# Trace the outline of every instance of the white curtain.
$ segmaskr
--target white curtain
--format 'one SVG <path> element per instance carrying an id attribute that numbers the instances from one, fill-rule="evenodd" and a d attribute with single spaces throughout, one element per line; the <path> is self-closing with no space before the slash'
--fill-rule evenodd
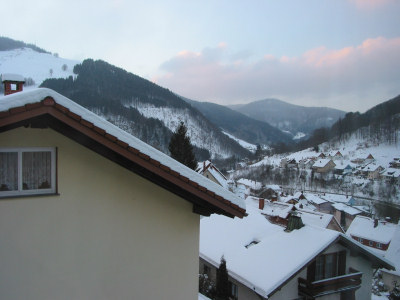
<path id="1" fill-rule="evenodd" d="M 23 190 L 47 189 L 51 187 L 51 151 L 41 151 L 39 152 L 22 152 L 22 185 Z"/>
<path id="2" fill-rule="evenodd" d="M 18 152 L 0 152 L 0 191 L 7 191 L 18 190 Z"/>

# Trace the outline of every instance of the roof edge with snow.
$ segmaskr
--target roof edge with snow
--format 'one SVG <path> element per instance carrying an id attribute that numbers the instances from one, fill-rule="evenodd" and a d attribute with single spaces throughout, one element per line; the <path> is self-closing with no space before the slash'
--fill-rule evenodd
<path id="1" fill-rule="evenodd" d="M 50 128 L 70 138 L 135 173 L 170 191 L 192 203 L 194 212 L 206 216 L 213 213 L 222 214 L 231 217 L 244 217 L 246 213 L 244 201 L 215 183 L 176 161 L 167 155 L 157 150 L 67 98 L 50 89 L 40 88 L 3 97 L 0 101 L 0 132 L 2 132 L 23 126 L 28 126 L 34 128 Z"/>

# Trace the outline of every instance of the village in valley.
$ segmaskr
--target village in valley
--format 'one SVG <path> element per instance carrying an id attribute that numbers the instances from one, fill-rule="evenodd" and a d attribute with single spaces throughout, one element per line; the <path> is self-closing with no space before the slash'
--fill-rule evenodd
<path id="1" fill-rule="evenodd" d="M 232 220 L 215 216 L 201 219 L 200 250 L 200 291 L 212 297 L 213 284 L 222 255 L 226 262 L 232 291 L 233 299 L 275 299 L 297 299 L 300 294 L 305 299 L 327 299 L 339 295 L 347 299 L 387 299 L 390 292 L 396 289 L 400 281 L 400 240 L 399 211 L 400 205 L 398 193 L 400 181 L 400 162 L 396 147 L 370 144 L 364 140 L 352 139 L 339 149 L 332 150 L 332 145 L 325 144 L 316 149 L 309 149 L 286 155 L 265 156 L 255 161 L 242 161 L 235 166 L 236 170 L 227 172 L 226 176 L 210 161 L 199 163 L 198 172 L 244 199 L 248 216 L 243 220 Z"/>
<path id="2" fill-rule="evenodd" d="M 265 300 L 298 299 L 309 300 L 400 299 L 400 154 L 397 128 L 387 136 L 374 135 L 370 127 L 365 127 L 300 151 L 281 153 L 272 147 L 246 143 L 247 156 L 239 157 L 220 152 L 208 152 L 208 159 L 197 162 L 189 135 L 178 109 L 174 108 L 176 115 L 165 114 L 165 118 L 179 123 L 169 142 L 167 153 L 134 135 L 125 122 L 114 124 L 123 114 L 112 117 L 105 112 L 116 104 L 109 104 L 109 108 L 89 108 L 51 88 L 30 86 L 24 91 L 26 79 L 22 75 L 7 73 L 1 75 L 5 96 L 0 95 L 0 160 L 1 236 L 7 241 L 0 251 L 5 260 L 0 296 L 8 295 L 10 299 L 53 299 L 62 294 L 65 299 L 75 298 L 94 299 L 118 295 L 140 299 L 193 299 Z M 191 158 L 183 162 L 174 155 L 188 149 Z M 82 75 L 74 74 L 63 85 L 79 83 Z M 222 274 L 226 274 L 224 297 L 218 285 Z M 98 67 L 102 62 L 85 61 L 87 65 Z M 122 107 L 133 113 L 134 108 L 125 103 Z M 238 145 L 246 142 L 236 138 Z"/>

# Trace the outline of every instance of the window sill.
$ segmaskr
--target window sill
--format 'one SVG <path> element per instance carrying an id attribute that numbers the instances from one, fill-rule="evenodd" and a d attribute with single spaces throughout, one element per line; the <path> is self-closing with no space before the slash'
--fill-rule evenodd
<path id="1" fill-rule="evenodd" d="M 12 199 L 21 198 L 25 198 L 42 197 L 59 196 L 60 196 L 60 194 L 56 192 L 57 193 L 52 193 L 34 194 L 24 194 L 16 195 L 0 196 L 0 201 L 3 200 Z"/>

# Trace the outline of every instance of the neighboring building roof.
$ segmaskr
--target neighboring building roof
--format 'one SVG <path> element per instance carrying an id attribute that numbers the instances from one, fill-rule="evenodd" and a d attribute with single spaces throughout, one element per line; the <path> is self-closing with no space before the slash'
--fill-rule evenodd
<path id="1" fill-rule="evenodd" d="M 208 161 L 203 162 L 200 167 L 197 172 L 203 175 L 207 171 L 211 172 L 210 173 L 218 183 L 226 189 L 228 189 L 228 181 L 227 179 L 218 169 L 212 162 L 207 160 Z"/>
<path id="2" fill-rule="evenodd" d="M 3 82 L 7 81 L 16 82 L 25 82 L 25 80 L 23 76 L 16 74 L 12 74 L 8 73 L 1 75 L 1 81 Z"/>
<path id="3" fill-rule="evenodd" d="M 333 161 L 330 159 L 320 159 L 318 160 L 314 163 L 313 168 L 322 168 L 326 166 L 330 161 Z"/>
<path id="4" fill-rule="evenodd" d="M 346 232 L 346 235 L 350 236 L 354 236 L 384 244 L 388 244 L 392 239 L 398 225 L 394 224 L 384 221 L 378 221 L 378 226 L 374 227 L 374 221 L 372 218 L 361 216 L 356 216 L 355 218 Z"/>
<path id="5" fill-rule="evenodd" d="M 363 213 L 359 209 L 349 206 L 343 203 L 335 203 L 331 205 L 337 210 L 345 212 L 346 214 L 353 215 L 357 215 Z"/>
<path id="6" fill-rule="evenodd" d="M 335 162 L 336 166 L 334 168 L 337 170 L 343 170 L 347 168 L 348 169 L 352 169 L 353 167 L 353 163 L 352 163 L 348 161 L 340 162 L 341 161 L 337 161 Z"/>
<path id="7" fill-rule="evenodd" d="M 304 194 L 307 200 L 313 203 L 314 204 L 321 205 L 319 204 L 327 203 L 328 201 L 324 199 L 317 195 L 311 193 L 308 193 Z"/>
<path id="8" fill-rule="evenodd" d="M 400 227 L 399 223 L 396 227 L 395 231 L 388 249 L 387 250 L 385 254 L 385 258 L 392 262 L 394 265 L 396 269 L 395 271 L 390 271 L 386 270 L 384 271 L 389 272 L 395 275 L 400 276 Z"/>
<path id="9" fill-rule="evenodd" d="M 26 125 L 40 127 L 47 126 L 73 139 L 130 170 L 167 189 L 194 204 L 194 211 L 201 214 L 219 213 L 232 217 L 243 217 L 245 213 L 245 204 L 242 200 L 222 187 L 178 162 L 167 155 L 159 151 L 93 113 L 67 98 L 49 89 L 40 88 L 10 95 L 0 98 L 0 132 Z"/>
<path id="10" fill-rule="evenodd" d="M 390 168 L 388 168 L 383 174 L 383 176 L 396 178 L 400 177 L 400 169 Z"/>
<path id="11" fill-rule="evenodd" d="M 242 178 L 237 181 L 237 184 L 242 184 L 254 190 L 258 190 L 261 189 L 262 185 L 262 183 L 256 181 L 243 178 Z"/>
<path id="12" fill-rule="evenodd" d="M 370 172 L 374 172 L 380 169 L 382 169 L 384 168 L 379 165 L 375 164 L 369 164 L 367 165 L 363 168 L 362 169 L 363 171 Z"/>
<path id="13" fill-rule="evenodd" d="M 315 226 L 323 228 L 327 228 L 329 224 L 332 220 L 334 218 L 333 215 L 324 213 L 307 210 L 302 209 L 298 209 L 297 211 L 299 216 L 300 216 L 304 224 L 309 225 Z"/>
<path id="14" fill-rule="evenodd" d="M 331 194 L 327 193 L 323 195 L 321 195 L 321 199 L 322 198 L 328 201 L 338 203 L 348 203 L 354 198 L 351 196 L 336 194 Z"/>
<path id="15" fill-rule="evenodd" d="M 208 218 L 202 218 L 200 224 L 200 257 L 218 267 L 222 254 L 226 260 L 229 275 L 262 296 L 267 298 L 276 292 L 294 276 L 308 265 L 313 259 L 324 251 L 331 245 L 338 242 L 370 260 L 375 267 L 386 267 L 394 269 L 390 263 L 362 245 L 358 244 L 350 238 L 336 231 L 307 225 L 300 229 L 287 232 L 280 226 L 271 224 L 260 213 L 258 209 L 248 205 L 247 207 L 248 217 L 241 220 L 224 218 L 214 215 Z M 253 241 L 258 242 L 246 248 Z"/>

